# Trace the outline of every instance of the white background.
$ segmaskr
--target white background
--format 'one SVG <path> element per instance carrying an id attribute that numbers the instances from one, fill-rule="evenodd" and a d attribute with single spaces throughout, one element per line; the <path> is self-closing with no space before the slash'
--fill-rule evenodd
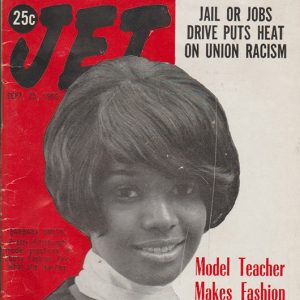
<path id="1" fill-rule="evenodd" d="M 252 288 L 258 288 L 261 281 L 274 287 L 286 289 L 287 299 L 293 300 L 300 299 L 300 237 L 300 117 L 300 2 L 296 0 L 251 1 L 177 0 L 176 9 L 176 64 L 185 70 L 212 91 L 219 99 L 226 112 L 233 138 L 239 153 L 241 169 L 241 181 L 240 192 L 235 206 L 224 222 L 218 227 L 210 231 L 203 236 L 197 255 L 204 256 L 213 263 L 218 256 L 222 258 L 231 257 L 232 267 L 230 277 L 216 278 L 208 277 L 204 278 L 196 277 L 194 260 L 174 283 L 177 294 L 184 300 L 194 299 L 194 282 L 205 280 L 208 284 L 215 280 L 220 287 L 233 289 L 233 300 L 240 299 L 240 281 L 247 281 Z M 244 17 L 247 6 L 272 6 L 273 21 L 268 25 L 284 25 L 284 39 L 274 43 L 287 43 L 287 59 L 207 59 L 203 51 L 199 58 L 184 58 L 184 44 L 188 41 L 186 37 L 186 24 L 205 24 L 198 21 L 200 6 L 218 6 L 221 22 L 207 22 L 207 24 L 226 24 L 225 11 L 228 6 L 240 6 Z M 246 257 L 250 263 L 263 263 L 268 256 L 272 262 L 286 265 L 283 277 L 245 278 L 239 277 L 237 257 Z M 203 44 L 207 41 L 197 40 L 193 42 Z"/>

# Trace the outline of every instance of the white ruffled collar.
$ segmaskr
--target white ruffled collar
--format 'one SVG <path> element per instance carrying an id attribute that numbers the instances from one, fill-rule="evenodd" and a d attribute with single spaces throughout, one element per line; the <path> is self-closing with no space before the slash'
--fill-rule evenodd
<path id="1" fill-rule="evenodd" d="M 161 286 L 147 286 L 138 284 L 128 279 L 119 273 L 109 265 L 106 261 L 96 254 L 91 249 L 87 254 L 84 261 L 83 269 L 75 279 L 75 282 L 80 292 L 89 297 L 98 300 L 112 300 L 116 299 L 129 300 L 179 300 L 179 297 L 175 293 L 171 285 Z"/>

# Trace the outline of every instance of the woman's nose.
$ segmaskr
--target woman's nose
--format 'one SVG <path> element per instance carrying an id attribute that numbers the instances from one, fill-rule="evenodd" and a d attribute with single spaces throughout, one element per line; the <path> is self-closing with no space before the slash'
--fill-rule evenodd
<path id="1" fill-rule="evenodd" d="M 165 197 L 161 195 L 156 195 L 151 197 L 145 201 L 145 205 L 143 208 L 143 225 L 144 229 L 149 230 L 157 230 L 162 232 L 166 232 L 174 227 L 179 224 L 174 204 Z"/>

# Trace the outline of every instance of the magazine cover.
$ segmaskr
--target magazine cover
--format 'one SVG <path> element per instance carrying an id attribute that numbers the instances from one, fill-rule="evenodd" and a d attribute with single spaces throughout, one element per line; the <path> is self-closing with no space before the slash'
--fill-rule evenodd
<path id="1" fill-rule="evenodd" d="M 1 134 L 2 191 L 1 198 L 1 300 L 116 299 L 133 300 L 295 300 L 300 298 L 300 239 L 299 203 L 300 195 L 300 60 L 300 3 L 295 0 L 280 1 L 276 0 L 223 1 L 217 0 L 91 0 L 87 1 L 65 0 L 3 0 L 1 10 L 2 129 Z"/>

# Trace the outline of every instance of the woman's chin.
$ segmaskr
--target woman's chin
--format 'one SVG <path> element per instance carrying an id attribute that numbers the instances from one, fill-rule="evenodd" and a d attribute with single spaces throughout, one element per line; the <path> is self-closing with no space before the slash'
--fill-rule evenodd
<path id="1" fill-rule="evenodd" d="M 146 274 L 140 274 L 140 276 L 132 278 L 128 278 L 131 280 L 141 285 L 154 286 L 164 286 L 172 282 L 179 276 L 180 272 L 168 271 L 170 272 L 164 271 L 159 271 L 157 272 L 153 272 Z"/>

